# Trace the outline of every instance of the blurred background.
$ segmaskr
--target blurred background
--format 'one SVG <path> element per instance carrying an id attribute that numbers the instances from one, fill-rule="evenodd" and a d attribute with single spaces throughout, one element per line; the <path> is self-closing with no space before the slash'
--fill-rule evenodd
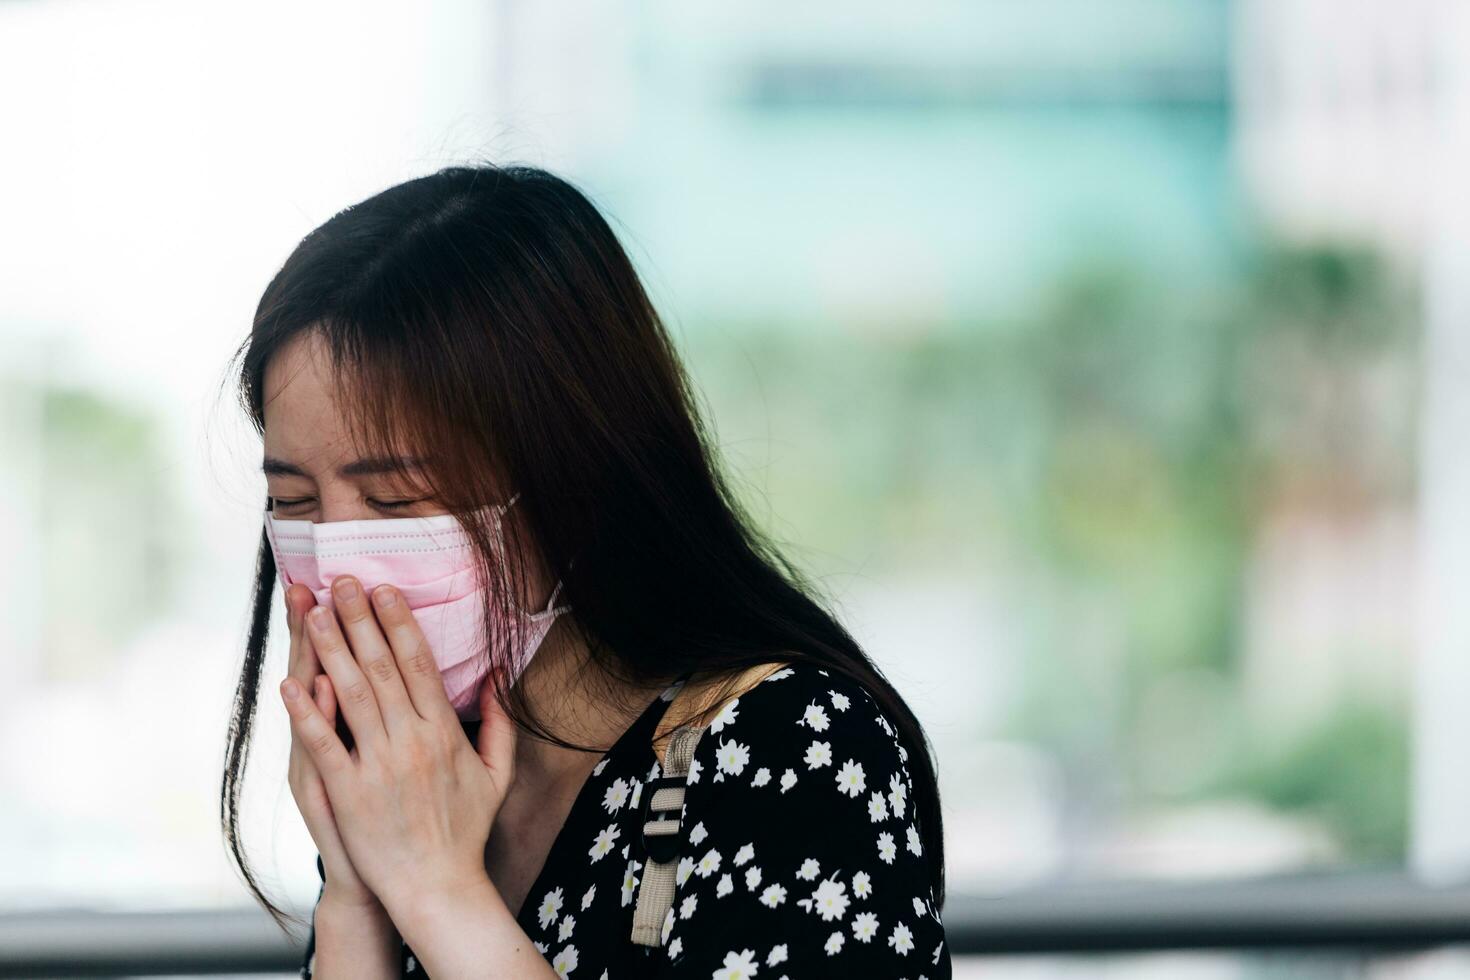
<path id="1" fill-rule="evenodd" d="M 0 0 L 0 493 L 7 560 L 0 564 L 0 913 L 230 910 L 249 904 L 220 839 L 218 791 L 265 490 L 258 443 L 234 403 L 226 367 L 268 279 L 300 237 L 340 208 L 404 179 L 474 157 L 547 166 L 582 187 L 621 233 L 698 384 L 730 470 L 755 514 L 820 583 L 926 723 L 940 758 L 953 892 L 991 916 L 1025 900 L 1042 920 L 1116 886 L 1144 899 L 1181 883 L 1238 891 L 1288 880 L 1307 909 L 1410 884 L 1432 896 L 1470 878 L 1470 446 L 1470 8 L 1456 0 L 933 0 L 691 5 L 662 0 L 221 3 L 173 0 Z M 957 975 L 1002 978 L 1470 977 L 1465 948 L 1257 950 L 1032 949 L 957 959 Z M 279 899 L 305 916 L 316 896 L 315 852 L 286 786 L 286 715 L 266 696 L 244 804 L 250 856 Z"/>

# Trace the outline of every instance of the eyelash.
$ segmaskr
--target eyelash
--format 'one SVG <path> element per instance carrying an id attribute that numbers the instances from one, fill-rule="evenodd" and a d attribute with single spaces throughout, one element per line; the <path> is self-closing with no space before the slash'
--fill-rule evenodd
<path id="1" fill-rule="evenodd" d="M 373 505 L 387 510 L 397 510 L 405 508 L 428 498 L 422 498 L 415 500 L 383 502 L 368 501 Z M 308 502 L 315 498 L 303 498 L 292 500 L 284 500 L 277 498 L 272 498 L 272 510 L 284 507 L 289 507 Z"/>

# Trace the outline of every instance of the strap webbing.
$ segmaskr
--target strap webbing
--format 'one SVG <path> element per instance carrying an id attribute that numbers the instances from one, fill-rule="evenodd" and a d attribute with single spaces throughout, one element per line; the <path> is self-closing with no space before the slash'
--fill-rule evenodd
<path id="1" fill-rule="evenodd" d="M 662 945 L 662 925 L 673 904 L 677 859 L 662 862 L 654 861 L 650 856 L 646 860 L 639 886 L 632 930 L 632 942 L 647 946 L 657 947 Z M 662 766 L 664 777 L 687 778 L 695 747 L 704 729 L 685 726 L 675 730 L 670 737 Z M 684 794 L 684 786 L 659 789 L 650 803 L 650 811 L 673 816 L 644 824 L 644 832 L 650 834 L 676 833 L 680 828 Z"/>
<path id="2" fill-rule="evenodd" d="M 749 667 L 730 682 L 712 685 L 685 683 L 674 698 L 656 729 L 652 744 L 656 759 L 663 744 L 662 778 L 686 781 L 698 741 L 719 708 L 730 699 L 741 695 L 786 665 L 782 660 Z M 672 907 L 676 883 L 677 852 L 667 861 L 655 861 L 645 848 L 645 865 L 639 883 L 632 932 L 632 942 L 651 947 L 661 946 L 663 924 Z M 685 785 L 665 786 L 651 792 L 648 803 L 651 818 L 642 827 L 645 837 L 681 835 Z"/>

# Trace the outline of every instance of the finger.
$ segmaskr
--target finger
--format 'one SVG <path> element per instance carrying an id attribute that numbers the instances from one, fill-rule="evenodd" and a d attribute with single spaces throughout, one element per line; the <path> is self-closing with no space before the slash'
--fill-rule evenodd
<path id="1" fill-rule="evenodd" d="M 281 695 L 291 720 L 292 730 L 329 789 L 352 764 L 346 748 L 303 688 L 292 679 L 288 678 L 281 683 Z"/>
<path id="2" fill-rule="evenodd" d="M 319 605 L 311 610 L 306 617 L 310 641 L 324 669 L 332 681 L 339 708 L 360 750 L 371 752 L 383 751 L 387 745 L 387 735 L 373 686 L 358 665 L 341 631 L 334 610 Z"/>
<path id="3" fill-rule="evenodd" d="M 444 679 L 422 630 L 399 591 L 392 586 L 384 584 L 373 590 L 372 599 L 378 620 L 391 646 L 404 685 L 414 708 L 423 719 L 446 725 L 459 725 L 458 717 L 444 688 Z"/>
<path id="4" fill-rule="evenodd" d="M 485 764 L 498 779 L 503 778 L 508 785 L 512 774 L 518 729 L 503 707 L 491 678 L 487 676 L 482 683 L 479 694 L 479 703 L 481 718 L 480 727 L 476 737 L 476 750 Z"/>
<path id="5" fill-rule="evenodd" d="M 317 676 L 317 682 L 323 694 L 322 701 L 326 703 L 322 710 L 329 724 L 333 725 L 338 734 L 351 754 L 354 749 L 355 742 L 345 723 L 338 715 L 336 695 L 329 677 L 325 673 Z"/>
<path id="6" fill-rule="evenodd" d="M 390 644 L 358 579 L 351 575 L 337 575 L 332 582 L 335 609 L 357 663 L 372 685 L 386 730 L 391 739 L 396 728 L 411 720 L 415 722 L 420 720 L 411 701 Z"/>
<path id="7" fill-rule="evenodd" d="M 332 697 L 322 675 L 318 675 L 313 681 L 313 697 L 318 709 L 330 723 L 334 721 L 335 707 Z"/>
<path id="8" fill-rule="evenodd" d="M 298 682 L 309 687 L 313 678 L 321 674 L 321 666 L 312 648 L 303 641 L 303 618 L 305 611 L 315 604 L 315 596 L 307 587 L 294 583 L 285 590 L 285 601 L 290 641 L 288 659 L 288 676 L 294 677 Z"/>

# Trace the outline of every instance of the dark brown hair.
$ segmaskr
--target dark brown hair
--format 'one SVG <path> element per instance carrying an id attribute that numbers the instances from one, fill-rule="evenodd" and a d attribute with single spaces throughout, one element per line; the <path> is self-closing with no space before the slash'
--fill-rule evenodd
<path id="1" fill-rule="evenodd" d="M 915 716 L 800 571 L 758 532 L 724 479 L 681 362 L 627 255 L 603 216 L 577 187 L 541 168 L 482 164 L 449 167 L 389 188 L 337 213 L 301 241 L 263 291 L 248 340 L 237 350 L 240 401 L 258 433 L 264 434 L 263 381 L 267 365 L 287 341 L 312 329 L 323 337 L 354 443 L 376 457 L 410 452 L 429 461 L 416 480 L 463 522 L 477 549 L 490 603 L 511 603 L 525 569 L 499 566 L 476 508 L 521 493 L 505 524 L 507 556 L 520 554 L 523 533 L 571 609 L 554 627 L 576 630 L 597 662 L 613 676 L 646 686 L 692 671 L 722 673 L 783 656 L 845 673 L 868 688 L 908 749 L 920 833 L 940 904 L 944 894 L 942 823 L 933 753 Z M 262 528 L 249 633 L 229 727 L 220 805 L 225 839 L 249 889 L 284 930 L 286 917 L 261 891 L 245 860 L 239 833 L 239 802 L 277 578 L 269 544 Z M 541 726 L 515 688 L 501 692 L 512 718 L 540 736 L 571 745 Z M 484 645 L 493 665 L 506 664 L 516 637 L 485 635 Z"/>

